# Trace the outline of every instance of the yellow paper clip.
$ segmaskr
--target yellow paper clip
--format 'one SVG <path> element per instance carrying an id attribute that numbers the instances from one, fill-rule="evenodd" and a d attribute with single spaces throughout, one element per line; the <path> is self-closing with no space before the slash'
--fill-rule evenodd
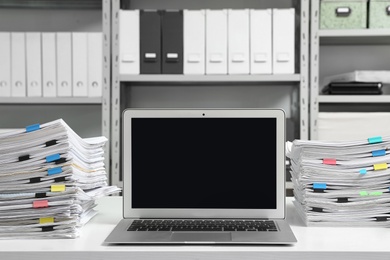
<path id="1" fill-rule="evenodd" d="M 51 185 L 51 192 L 58 192 L 65 191 L 65 185 Z"/>
<path id="2" fill-rule="evenodd" d="M 388 167 L 387 163 L 383 163 L 379 164 L 375 164 L 374 166 L 374 170 L 376 171 L 377 170 L 384 170 L 388 168 Z"/>
<path id="3" fill-rule="evenodd" d="M 39 220 L 39 224 L 54 223 L 54 217 L 43 217 L 45 218 L 40 218 Z"/>

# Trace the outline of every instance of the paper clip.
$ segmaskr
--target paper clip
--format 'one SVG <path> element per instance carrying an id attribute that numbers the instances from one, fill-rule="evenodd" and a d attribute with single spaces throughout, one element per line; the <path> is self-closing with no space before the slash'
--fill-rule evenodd
<path id="1" fill-rule="evenodd" d="M 359 172 L 361 175 L 365 175 L 367 172 L 367 170 L 365 169 L 360 169 Z"/>
<path id="2" fill-rule="evenodd" d="M 62 167 L 56 167 L 54 168 L 49 169 L 47 170 L 48 172 L 49 177 L 51 175 L 62 173 L 63 169 L 62 171 Z"/>
<path id="3" fill-rule="evenodd" d="M 57 140 L 52 140 L 50 141 L 49 141 L 45 143 L 46 147 L 47 147 L 57 144 Z"/>
<path id="4" fill-rule="evenodd" d="M 18 159 L 19 162 L 29 160 L 30 159 L 30 155 L 22 155 L 24 156 L 19 156 Z"/>
<path id="5" fill-rule="evenodd" d="M 30 178 L 30 182 L 28 183 L 37 183 L 41 182 L 41 177 L 32 177 L 34 178 Z"/>
<path id="6" fill-rule="evenodd" d="M 33 208 L 43 208 L 48 207 L 48 200 L 36 200 L 38 201 L 33 201 Z"/>
<path id="7" fill-rule="evenodd" d="M 43 217 L 45 218 L 40 218 L 39 220 L 39 224 L 54 223 L 54 217 Z"/>
<path id="8" fill-rule="evenodd" d="M 372 151 L 372 155 L 373 157 L 382 156 L 386 155 L 386 150 L 375 150 L 377 151 Z"/>
<path id="9" fill-rule="evenodd" d="M 47 163 L 55 161 L 59 159 L 60 159 L 60 154 L 53 154 L 55 155 L 51 155 L 46 157 L 46 161 Z"/>
<path id="10" fill-rule="evenodd" d="M 349 202 L 349 199 L 346 197 L 340 197 L 342 198 L 337 198 L 337 203 L 345 203 Z"/>
<path id="11" fill-rule="evenodd" d="M 27 133 L 30 132 L 32 132 L 40 129 L 40 124 L 32 124 L 34 125 L 30 125 L 25 128 Z"/>
<path id="12" fill-rule="evenodd" d="M 330 165 L 335 165 L 337 164 L 336 159 L 328 158 L 324 158 L 323 160 L 323 164 Z"/>
<path id="13" fill-rule="evenodd" d="M 54 231 L 52 230 L 54 230 L 54 226 L 45 226 L 43 227 L 42 228 L 42 232 Z"/>
<path id="14" fill-rule="evenodd" d="M 63 185 L 51 185 L 51 192 L 58 192 L 65 191 L 65 185 L 61 184 Z"/>
<path id="15" fill-rule="evenodd" d="M 384 170 L 388 168 L 387 163 L 380 163 L 382 164 L 377 164 L 373 165 L 375 171 L 378 170 Z"/>
<path id="16" fill-rule="evenodd" d="M 376 137 L 372 137 L 368 138 L 369 145 L 370 144 L 381 143 L 382 141 L 382 137 L 380 136 L 374 136 Z"/>
<path id="17" fill-rule="evenodd" d="M 325 183 L 313 183 L 313 189 L 320 189 L 325 190 L 327 188 L 327 184 Z"/>
<path id="18" fill-rule="evenodd" d="M 384 192 L 378 191 L 369 192 L 365 191 L 361 191 L 359 192 L 360 196 L 381 196 L 383 193 Z"/>

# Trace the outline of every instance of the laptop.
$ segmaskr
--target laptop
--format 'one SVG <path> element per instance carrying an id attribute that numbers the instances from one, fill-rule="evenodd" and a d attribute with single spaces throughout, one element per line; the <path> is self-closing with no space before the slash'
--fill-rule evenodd
<path id="1" fill-rule="evenodd" d="M 123 152 L 122 156 L 123 168 L 123 218 L 106 239 L 107 244 L 291 244 L 297 241 L 286 220 L 285 186 L 285 115 L 283 110 L 275 109 L 233 109 L 128 109 L 123 112 Z"/>

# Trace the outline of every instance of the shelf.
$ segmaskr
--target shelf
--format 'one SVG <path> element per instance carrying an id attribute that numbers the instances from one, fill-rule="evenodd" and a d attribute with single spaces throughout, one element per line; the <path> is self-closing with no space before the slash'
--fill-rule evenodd
<path id="1" fill-rule="evenodd" d="M 360 29 L 338 30 L 319 30 L 318 34 L 321 45 L 377 45 L 390 44 L 390 29 Z"/>
<path id="2" fill-rule="evenodd" d="M 390 103 L 390 95 L 319 95 L 318 98 L 318 103 Z"/>
<path id="3" fill-rule="evenodd" d="M 8 8 L 29 9 L 33 8 L 40 9 L 102 9 L 102 0 L 37 0 L 33 1 L 29 0 L 4 0 L 0 2 L 0 8 Z"/>
<path id="4" fill-rule="evenodd" d="M 296 74 L 264 75 L 125 75 L 121 74 L 120 77 L 120 81 L 135 82 L 227 82 L 231 83 L 232 82 L 300 82 L 300 74 Z"/>
<path id="5" fill-rule="evenodd" d="M 1 97 L 0 100 L 0 104 L 16 104 L 20 105 L 20 104 L 24 105 L 39 104 L 67 104 L 71 105 L 75 104 L 88 104 L 86 105 L 95 104 L 102 104 L 102 98 L 100 97 L 66 97 L 62 98 L 58 97 L 49 98 L 39 97 Z"/>

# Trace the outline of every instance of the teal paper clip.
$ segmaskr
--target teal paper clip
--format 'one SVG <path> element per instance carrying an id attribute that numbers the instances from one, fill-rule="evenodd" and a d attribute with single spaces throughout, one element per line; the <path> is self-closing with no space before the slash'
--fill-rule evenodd
<path id="1" fill-rule="evenodd" d="M 313 183 L 313 189 L 321 189 L 325 190 L 327 187 L 326 183 Z"/>
<path id="2" fill-rule="evenodd" d="M 358 172 L 362 175 L 363 175 L 367 173 L 367 170 L 366 169 L 362 169 Z"/>
<path id="3" fill-rule="evenodd" d="M 368 142 L 371 144 L 380 143 L 382 142 L 382 138 L 381 136 L 378 136 L 374 137 L 368 138 Z"/>
<path id="4" fill-rule="evenodd" d="M 372 155 L 373 157 L 382 156 L 386 155 L 386 150 L 375 150 L 377 151 L 372 151 Z"/>
<path id="5" fill-rule="evenodd" d="M 34 125 L 30 125 L 26 127 L 26 132 L 32 132 L 40 129 L 40 124 L 32 124 Z"/>
<path id="6" fill-rule="evenodd" d="M 62 167 L 58 167 L 54 168 L 48 169 L 48 173 L 49 177 L 51 175 L 62 173 Z"/>
<path id="7" fill-rule="evenodd" d="M 60 159 L 60 154 L 53 154 L 55 155 L 51 155 L 46 157 L 46 161 L 47 163 L 55 161 L 59 159 Z"/>

